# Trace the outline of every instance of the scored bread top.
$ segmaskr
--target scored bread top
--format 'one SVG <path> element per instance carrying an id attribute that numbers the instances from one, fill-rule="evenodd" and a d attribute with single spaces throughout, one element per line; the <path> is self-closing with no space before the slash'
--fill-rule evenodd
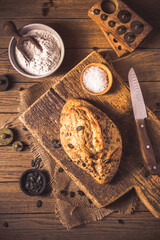
<path id="1" fill-rule="evenodd" d="M 60 121 L 61 125 L 60 130 L 60 137 L 62 145 L 65 151 L 75 164 L 81 168 L 89 173 L 97 182 L 101 184 L 105 183 L 109 183 L 115 174 L 119 166 L 122 152 L 122 140 L 119 131 L 116 126 L 108 116 L 104 113 L 92 105 L 87 102 L 83 100 L 75 99 L 69 99 L 64 106 L 62 110 Z"/>

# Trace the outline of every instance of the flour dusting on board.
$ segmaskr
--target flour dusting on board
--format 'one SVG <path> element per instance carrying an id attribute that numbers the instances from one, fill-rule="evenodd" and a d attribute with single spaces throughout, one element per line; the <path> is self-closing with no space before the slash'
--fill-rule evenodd
<path id="1" fill-rule="evenodd" d="M 24 36 L 31 36 L 38 42 L 42 49 L 42 50 L 39 49 L 35 46 L 29 41 L 25 41 L 23 44 L 23 48 L 29 58 L 28 62 L 23 56 L 20 51 L 16 48 L 15 52 L 18 65 L 26 72 L 35 75 L 44 75 L 51 71 L 51 70 L 55 69 L 59 62 L 61 55 L 61 51 L 57 41 L 54 36 L 50 33 L 46 31 L 42 30 L 31 30 Z"/>

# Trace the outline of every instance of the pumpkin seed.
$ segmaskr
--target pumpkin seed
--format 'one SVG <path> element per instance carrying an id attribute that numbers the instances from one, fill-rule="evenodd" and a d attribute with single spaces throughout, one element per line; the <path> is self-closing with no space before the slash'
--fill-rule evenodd
<path id="1" fill-rule="evenodd" d="M 72 149 L 75 147 L 71 144 L 68 144 L 68 147 Z"/>
<path id="2" fill-rule="evenodd" d="M 75 129 L 78 131 L 80 131 L 84 129 L 84 126 L 79 126 Z"/>

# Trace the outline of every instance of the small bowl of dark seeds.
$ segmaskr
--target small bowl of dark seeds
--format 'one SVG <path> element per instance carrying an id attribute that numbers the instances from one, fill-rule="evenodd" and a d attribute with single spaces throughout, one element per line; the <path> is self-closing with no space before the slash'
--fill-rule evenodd
<path id="1" fill-rule="evenodd" d="M 37 169 L 31 169 L 24 171 L 20 178 L 20 187 L 22 191 L 26 194 L 30 196 L 36 196 L 42 194 L 46 189 L 46 187 L 47 183 L 46 178 L 42 171 L 41 171 Z"/>

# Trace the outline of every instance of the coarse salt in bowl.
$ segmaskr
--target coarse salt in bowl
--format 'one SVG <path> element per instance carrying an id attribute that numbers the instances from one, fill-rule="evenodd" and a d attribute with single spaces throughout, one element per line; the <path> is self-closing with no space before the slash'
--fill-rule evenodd
<path id="1" fill-rule="evenodd" d="M 42 47 L 42 52 L 38 49 L 32 44 L 28 42 L 24 42 L 23 45 L 25 51 L 29 57 L 29 62 L 25 59 L 16 47 L 16 41 L 14 37 L 11 40 L 9 46 L 9 58 L 12 65 L 19 73 L 27 77 L 32 78 L 39 78 L 46 77 L 50 75 L 56 71 L 60 66 L 64 58 L 65 51 L 63 42 L 61 38 L 57 32 L 53 29 L 46 25 L 37 23 L 33 23 L 35 24 L 30 24 L 23 27 L 18 31 L 22 35 L 29 35 L 33 37 Z"/>
<path id="2" fill-rule="evenodd" d="M 93 95 L 101 95 L 106 93 L 107 92 L 108 92 L 112 85 L 113 79 L 112 73 L 111 72 L 108 67 L 103 64 L 97 63 L 91 63 L 84 68 L 81 74 L 81 84 L 84 89 L 89 93 Z"/>

